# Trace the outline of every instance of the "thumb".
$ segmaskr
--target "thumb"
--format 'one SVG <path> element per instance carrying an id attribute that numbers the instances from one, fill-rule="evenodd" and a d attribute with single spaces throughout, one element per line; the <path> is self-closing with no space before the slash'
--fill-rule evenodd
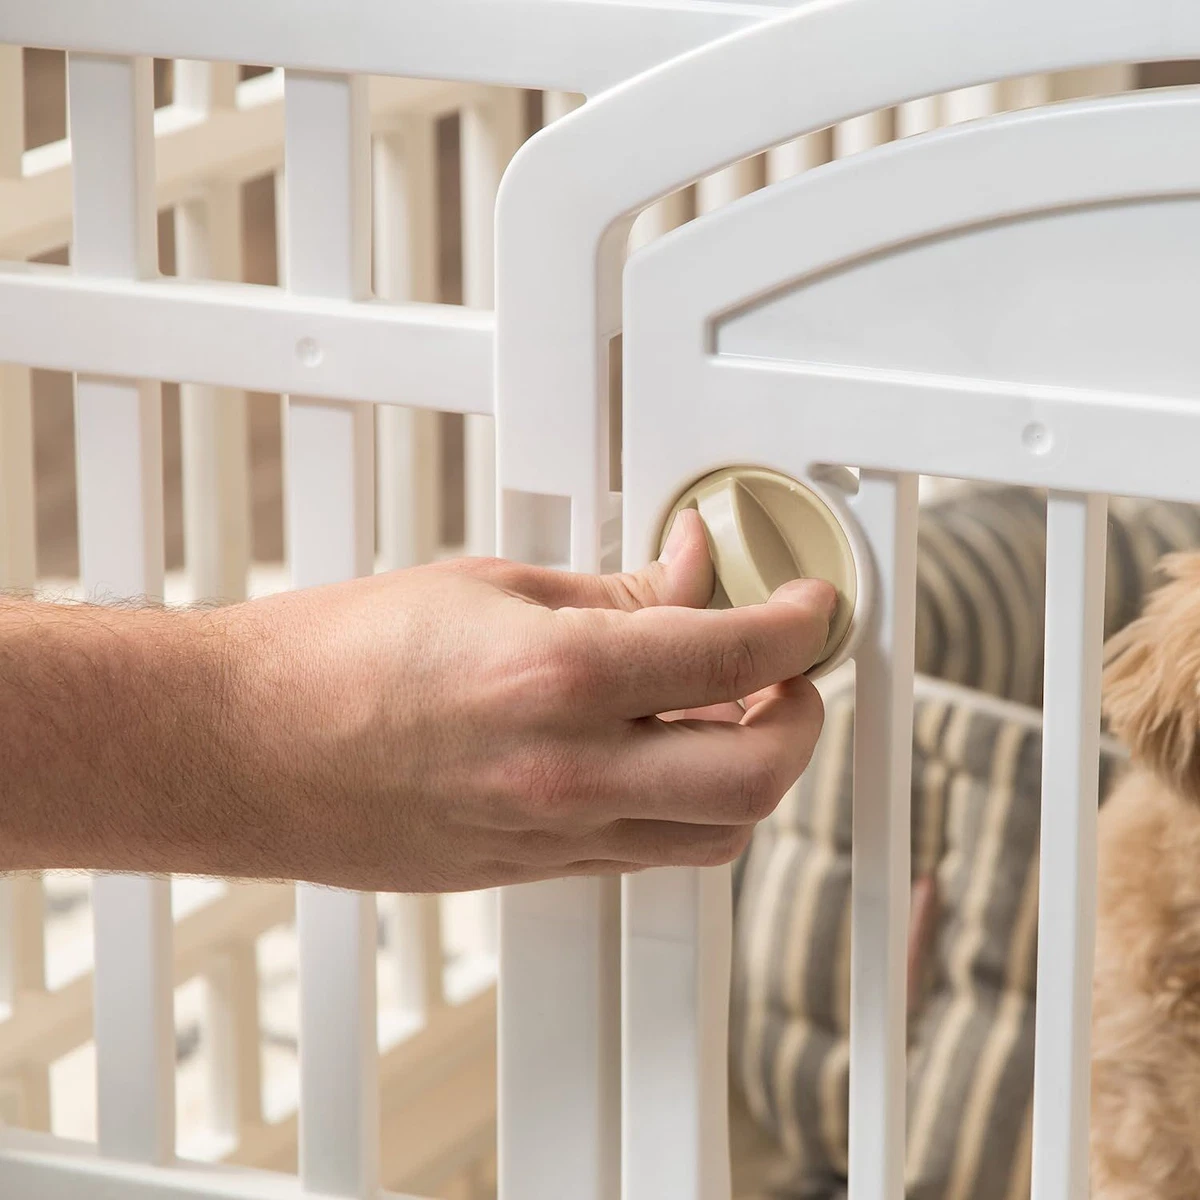
<path id="1" fill-rule="evenodd" d="M 570 573 L 540 568 L 506 566 L 513 577 L 506 582 L 508 587 L 535 602 L 551 608 L 598 608 L 631 611 L 655 606 L 706 607 L 712 596 L 715 578 L 706 535 L 698 512 L 684 509 L 677 517 L 659 559 L 639 571 L 598 576 Z"/>
<path id="2" fill-rule="evenodd" d="M 698 512 L 686 508 L 676 516 L 659 559 L 638 571 L 595 577 L 598 593 L 594 606 L 633 610 L 656 606 L 675 606 L 702 608 L 712 599 L 715 577 L 706 534 Z"/>

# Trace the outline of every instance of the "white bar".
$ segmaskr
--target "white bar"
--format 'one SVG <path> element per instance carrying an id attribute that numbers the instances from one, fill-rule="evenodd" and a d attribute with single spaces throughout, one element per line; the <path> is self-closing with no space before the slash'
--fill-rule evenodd
<path id="1" fill-rule="evenodd" d="M 460 142 L 463 276 L 463 301 L 468 308 L 489 309 L 494 305 L 495 202 L 500 180 L 508 163 L 523 139 L 521 92 L 495 90 L 487 100 L 472 104 L 462 109 Z M 465 424 L 464 467 L 466 495 L 465 538 L 467 553 L 474 555 L 492 555 L 496 548 L 494 423 L 490 417 L 468 418 Z"/>
<path id="2" fill-rule="evenodd" d="M 33 587 L 36 574 L 35 506 L 32 401 L 30 371 L 24 366 L 0 361 L 0 589 L 24 589 Z"/>
<path id="3" fill-rule="evenodd" d="M 98 1139 L 103 1155 L 148 1163 L 168 1162 L 174 1152 L 174 1051 L 170 891 L 168 881 L 122 876 L 101 876 L 93 880 Z M 161 408 L 158 383 L 79 375 L 76 381 L 76 428 L 81 576 L 88 596 L 117 598 L 163 595 Z M 71 55 L 68 61 L 69 108 L 74 154 L 74 269 L 80 273 L 135 279 L 151 276 L 158 268 L 154 194 L 152 70 L 150 60 Z"/>
<path id="4" fill-rule="evenodd" d="M 397 958 L 401 992 L 400 1001 L 402 1009 L 425 1022 L 445 1004 L 443 981 L 443 928 L 439 898 L 435 895 L 402 895 L 395 897 L 394 905 L 388 915 L 388 939 L 390 948 Z"/>
<path id="5" fill-rule="evenodd" d="M 548 91 L 543 94 L 543 127 L 548 125 L 564 117 L 582 105 L 584 101 L 582 96 L 574 93 L 558 91 Z"/>
<path id="6" fill-rule="evenodd" d="M 300 1178 L 305 1189 L 320 1194 L 373 1197 L 378 1187 L 379 1126 L 376 1015 L 375 896 L 301 886 L 297 897 L 300 950 Z M 298 293 L 361 300 L 369 289 L 370 150 L 364 79 L 291 72 L 285 78 L 286 120 L 285 170 L 288 289 Z M 302 588 L 370 573 L 373 562 L 373 413 L 366 406 L 291 398 L 289 405 L 287 491 L 288 541 L 294 587 Z"/>
<path id="7" fill-rule="evenodd" d="M 695 186 L 697 214 L 702 214 L 723 206 L 762 187 L 765 182 L 765 162 L 763 156 L 756 156 L 736 163 L 698 181 Z"/>
<path id="8" fill-rule="evenodd" d="M 181 59 L 174 62 L 173 104 L 207 115 L 216 110 L 228 110 L 236 107 L 239 70 L 236 63 Z"/>
<path id="9" fill-rule="evenodd" d="M 375 140 L 374 149 L 375 294 L 388 301 L 434 301 L 438 294 L 438 222 L 435 121 L 416 115 Z M 380 556 L 386 569 L 401 568 L 433 560 L 440 541 L 441 493 L 440 454 L 440 413 L 382 405 L 377 411 L 378 462 L 377 505 Z"/>
<path id="10" fill-rule="evenodd" d="M 842 158 L 880 145 L 891 139 L 893 124 L 890 109 L 868 113 L 835 126 L 833 132 L 833 159 Z"/>
<path id="11" fill-rule="evenodd" d="M 1047 561 L 1040 889 L 1033 1131 L 1032 1200 L 1086 1200 L 1089 1194 L 1090 1038 L 1096 907 L 1096 838 L 1101 674 L 1107 533 L 1107 500 L 1105 496 L 1050 493 L 1047 515 Z"/>
<path id="12" fill-rule="evenodd" d="M 1056 100 L 1067 100 L 1083 97 L 1111 95 L 1130 90 L 1136 86 L 1135 66 L 1128 64 L 1112 64 L 1107 66 L 1086 68 L 1061 72 L 1051 77 L 1052 98 Z"/>
<path id="13" fill-rule="evenodd" d="M 21 177 L 25 138 L 24 103 L 23 51 L 21 45 L 3 44 L 0 48 L 0 181 L 17 179 Z"/>
<path id="14" fill-rule="evenodd" d="M 215 1164 L 203 1164 L 183 1161 L 166 1165 L 131 1164 L 102 1158 L 92 1144 L 70 1141 L 20 1129 L 4 1129 L 0 1141 L 0 1194 L 13 1200 L 247 1200 L 305 1200 L 294 1175 Z"/>
<path id="15" fill-rule="evenodd" d="M 0 267 L 0 358 L 48 369 L 83 370 L 103 375 L 126 369 L 151 377 L 262 391 L 390 404 L 402 399 L 411 406 L 475 413 L 492 412 L 493 313 L 473 313 L 455 306 L 383 304 L 288 295 L 255 285 L 72 278 L 67 268 L 51 266 Z M 189 337 L 177 337 L 179 328 L 188 328 Z"/>
<path id="16" fill-rule="evenodd" d="M 4 935 L 0 947 L 0 1020 L 10 1016 L 22 993 L 43 991 L 45 987 L 44 896 L 40 874 L 8 876 L 0 880 L 0 932 Z"/>
<path id="17" fill-rule="evenodd" d="M 929 96 L 900 105 L 895 111 L 895 137 L 900 138 L 930 131 L 940 126 L 942 122 L 941 105 L 941 98 L 937 96 Z"/>
<path id="18" fill-rule="evenodd" d="M 248 433 L 245 395 L 239 391 L 187 383 L 180 386 L 184 536 L 185 557 L 194 598 L 237 600 L 245 598 L 250 549 Z M 174 209 L 176 270 L 180 277 L 240 281 L 242 277 L 241 183 L 223 179 L 208 183 L 200 195 L 182 202 Z M 215 112 L 236 109 L 239 72 L 236 64 L 179 60 L 174 63 L 173 104 L 193 110 L 206 121 Z"/>
<path id="19" fill-rule="evenodd" d="M 832 132 L 825 129 L 773 148 L 766 153 L 766 166 L 767 182 L 778 182 L 829 161 L 832 153 Z"/>
<path id="20" fill-rule="evenodd" d="M 210 1054 L 211 1093 L 215 1131 L 236 1144 L 244 1127 L 260 1124 L 262 1120 L 261 1035 L 258 1009 L 259 983 L 255 940 L 250 940 L 230 946 L 209 969 L 205 977 L 208 1027 L 212 1042 Z"/>
<path id="21" fill-rule="evenodd" d="M 688 221 L 695 215 L 695 189 L 688 188 L 674 192 L 644 210 L 634 221 L 629 238 L 629 251 L 632 253 Z"/>
<path id="22" fill-rule="evenodd" d="M 499 1197 L 505 1200 L 612 1200 L 619 1187 L 620 1089 L 620 915 L 618 882 L 610 878 L 553 881 L 504 889 L 501 896 L 498 1051 L 500 1076 L 498 1109 Z"/>
<path id="23" fill-rule="evenodd" d="M 728 1015 L 732 936 L 730 869 L 655 870 L 625 877 L 623 891 L 622 1046 L 622 1200 L 729 1200 L 731 1189 L 728 1125 Z"/>
<path id="24" fill-rule="evenodd" d="M 260 77 L 240 86 L 239 97 L 243 102 L 237 109 L 217 109 L 205 119 L 191 106 L 161 108 L 156 115 L 157 192 L 159 208 L 168 208 L 194 195 L 199 181 L 218 178 L 244 182 L 280 167 L 284 127 L 281 78 Z M 69 240 L 71 224 L 70 145 L 62 141 L 25 153 L 23 180 L 10 186 L 0 178 L 0 251 L 5 257 L 28 258 L 53 250 Z M 441 112 L 455 107 L 465 91 L 461 86 L 423 80 L 376 78 L 370 81 L 372 115 L 378 124 L 398 112 Z"/>
<path id="25" fill-rule="evenodd" d="M 868 629 L 856 658 L 852 861 L 849 1167 L 850 1200 L 900 1200 L 904 1197 L 906 1050 L 906 962 L 911 846 L 910 815 L 918 481 L 915 475 L 897 476 L 863 471 L 854 508 L 873 552 L 876 591 Z"/>
<path id="26" fill-rule="evenodd" d="M 35 501 L 33 477 L 32 406 L 29 370 L 0 360 L 0 589 L 32 588 L 36 571 L 35 528 Z M 0 182 L 20 179 L 24 146 L 24 99 L 23 54 L 21 46 L 0 45 Z M 0 925 L 0 938 L 5 930 Z"/>
<path id="27" fill-rule="evenodd" d="M 218 598 L 233 601 L 245 598 L 250 556 L 250 510 L 247 411 L 245 394 L 239 390 L 185 382 L 180 388 L 185 561 L 196 599 Z M 209 185 L 204 196 L 181 204 L 175 210 L 176 257 L 177 273 L 181 278 L 204 278 L 240 281 L 242 272 L 241 184 L 220 182 Z"/>
<path id="28" fill-rule="evenodd" d="M 942 97 L 942 111 L 945 125 L 951 125 L 988 116 L 1000 110 L 1001 100 L 1001 89 L 999 84 L 984 84 L 951 92 Z"/>
<path id="29" fill-rule="evenodd" d="M 1031 75 L 1006 81 L 1001 85 L 1002 107 L 1009 112 L 1026 108 L 1037 107 L 1050 103 L 1053 98 L 1053 78 L 1048 75 Z"/>
<path id="30" fill-rule="evenodd" d="M 271 63 L 308 70 L 455 80 L 544 89 L 568 89 L 592 95 L 680 54 L 780 11 L 774 4 L 681 4 L 679 0 L 641 0 L 635 5 L 606 0 L 523 0 L 518 14 L 511 5 L 448 3 L 430 4 L 428 0 L 391 0 L 377 4 L 358 4 L 348 12 L 345 0 L 293 0 L 286 10 L 230 0 L 122 0 L 120 22 L 94 0 L 42 3 L 11 3 L 5 14 L 4 37 L 15 44 L 141 54 L 162 58 L 224 59 L 244 63 Z M 521 30 L 536 31 L 533 36 L 514 36 L 514 21 Z M 330 36 L 336 30 L 352 31 L 352 36 Z"/>

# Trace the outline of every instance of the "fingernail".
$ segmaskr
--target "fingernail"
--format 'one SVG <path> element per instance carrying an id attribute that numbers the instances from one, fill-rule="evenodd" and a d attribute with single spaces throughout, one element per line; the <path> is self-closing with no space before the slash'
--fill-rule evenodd
<path id="1" fill-rule="evenodd" d="M 683 511 L 676 515 L 673 522 L 667 539 L 660 553 L 658 562 L 666 564 L 670 562 L 679 551 L 686 537 L 686 523 Z"/>
<path id="2" fill-rule="evenodd" d="M 831 621 L 838 608 L 838 594 L 833 585 L 823 579 L 805 578 L 791 581 L 781 586 L 773 595 L 772 599 L 814 607 L 820 610 Z"/>

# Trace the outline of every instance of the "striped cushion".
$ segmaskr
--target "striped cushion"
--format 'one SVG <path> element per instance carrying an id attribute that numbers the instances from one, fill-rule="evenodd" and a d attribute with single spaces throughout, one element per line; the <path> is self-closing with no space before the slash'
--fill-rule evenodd
<path id="1" fill-rule="evenodd" d="M 1024 488 L 979 486 L 923 508 L 919 536 L 916 662 L 920 673 L 1030 705 L 1041 705 L 1046 544 L 1044 495 Z M 1158 502 L 1113 498 L 1110 507 L 1106 626 L 1110 633 L 1126 624 L 1135 614 L 1160 557 L 1174 550 L 1200 545 L 1200 509 Z"/>
<path id="2" fill-rule="evenodd" d="M 1021 489 L 980 489 L 922 511 L 919 570 L 918 663 L 971 688 L 920 677 L 916 682 L 912 839 L 914 877 L 936 875 L 940 910 L 926 988 L 910 1017 L 908 1189 L 909 1200 L 1015 1200 L 1028 1195 L 1033 996 L 1035 975 L 1041 713 L 1011 700 L 1040 699 L 1042 590 L 1044 586 L 1044 503 Z M 849 902 L 853 677 L 847 669 L 824 681 L 827 729 L 807 774 L 757 833 L 739 874 L 732 1034 L 735 1068 L 752 1111 L 777 1136 L 793 1168 L 784 1191 L 788 1196 L 836 1197 L 845 1185 L 848 1110 Z M 1113 630 L 1135 612 L 1162 552 L 1200 543 L 1200 514 L 1174 506 L 1121 501 L 1112 505 L 1106 621 Z M 1120 756 L 1109 746 L 1102 759 L 1102 787 Z"/>

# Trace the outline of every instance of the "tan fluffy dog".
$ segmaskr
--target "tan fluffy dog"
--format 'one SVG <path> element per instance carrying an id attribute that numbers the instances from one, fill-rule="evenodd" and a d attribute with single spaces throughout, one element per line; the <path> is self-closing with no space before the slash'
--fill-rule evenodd
<path id="1" fill-rule="evenodd" d="M 1091 1164 L 1093 1200 L 1200 1200 L 1200 552 L 1166 559 L 1167 583 L 1151 597 L 1142 616 L 1108 643 L 1103 701 L 1111 730 L 1131 751 L 1132 764 L 1102 808 L 1099 820 L 1099 901 L 1094 994 Z"/>

